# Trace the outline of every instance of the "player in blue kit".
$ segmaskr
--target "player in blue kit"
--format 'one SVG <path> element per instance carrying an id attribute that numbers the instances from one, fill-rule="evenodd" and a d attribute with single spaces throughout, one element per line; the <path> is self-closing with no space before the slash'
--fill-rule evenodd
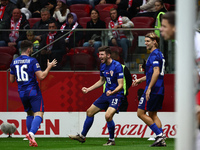
<path id="1" fill-rule="evenodd" d="M 111 57 L 111 51 L 109 47 L 107 46 L 103 46 L 99 48 L 99 57 L 101 62 L 100 69 L 100 79 L 94 84 L 88 88 L 84 87 L 83 86 L 82 91 L 83 93 L 87 93 L 93 90 L 102 86 L 105 82 L 106 80 L 106 85 L 104 93 L 87 109 L 87 115 L 81 134 L 75 135 L 69 135 L 69 137 L 80 142 L 85 142 L 86 136 L 89 130 L 93 123 L 95 114 L 102 110 L 106 110 L 105 117 L 107 123 L 109 134 L 109 139 L 107 143 L 102 145 L 106 146 L 111 145 L 115 145 L 114 137 L 115 125 L 113 118 L 114 114 L 119 111 L 118 109 L 123 98 L 123 69 L 121 65 L 118 61 L 113 60 Z"/>
<path id="2" fill-rule="evenodd" d="M 42 95 L 36 78 L 36 75 L 39 80 L 43 80 L 48 74 L 51 69 L 51 68 L 56 66 L 57 62 L 55 59 L 51 62 L 48 61 L 48 65 L 45 71 L 41 71 L 40 65 L 39 64 L 35 58 L 30 57 L 30 56 L 33 51 L 33 43 L 27 40 L 25 40 L 21 42 L 21 56 L 20 56 L 14 60 L 12 62 L 10 66 L 11 71 L 10 72 L 10 82 L 14 83 L 16 79 L 17 80 L 18 86 L 18 92 L 24 107 L 24 109 L 27 113 L 26 124 L 28 132 L 28 134 L 26 134 L 26 138 L 28 138 L 29 142 L 29 146 L 37 147 L 38 146 L 35 140 L 34 135 L 37 131 L 42 121 L 44 112 L 44 107 Z"/>
<path id="3" fill-rule="evenodd" d="M 166 137 L 163 133 L 162 129 L 162 125 L 160 120 L 157 115 L 157 111 L 161 109 L 162 109 L 162 105 L 164 97 L 164 78 L 165 60 L 163 55 L 158 48 L 159 42 L 159 37 L 153 32 L 149 33 L 145 36 L 145 43 L 147 50 L 150 50 L 150 54 L 147 60 L 145 70 L 145 76 L 134 81 L 132 85 L 136 86 L 141 83 L 141 82 L 146 81 L 146 86 L 143 94 L 141 98 L 140 99 L 137 112 L 138 117 L 147 124 L 150 128 L 157 136 L 154 143 L 151 145 L 152 147 L 157 146 L 166 146 L 166 145 L 165 141 Z M 146 114 L 147 111 L 149 115 Z"/>

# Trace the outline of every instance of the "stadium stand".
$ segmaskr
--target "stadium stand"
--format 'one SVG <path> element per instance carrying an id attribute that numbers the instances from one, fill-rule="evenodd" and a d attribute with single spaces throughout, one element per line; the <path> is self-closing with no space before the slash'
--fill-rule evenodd
<path id="1" fill-rule="evenodd" d="M 10 68 L 10 65 L 13 59 L 13 56 L 7 53 L 1 52 L 0 53 L 0 70 L 6 70 Z"/>
<path id="2" fill-rule="evenodd" d="M 41 18 L 30 18 L 28 19 L 30 26 L 31 29 L 35 23 L 41 20 Z"/>
<path id="3" fill-rule="evenodd" d="M 0 47 L 0 52 L 10 54 L 12 57 L 15 53 L 16 55 L 17 49 L 15 47 L 5 46 L 7 47 Z"/>
<path id="4" fill-rule="evenodd" d="M 87 21 L 88 23 L 91 19 L 91 17 L 82 17 L 78 19 L 78 23 L 84 28 L 88 27 L 87 26 Z"/>
<path id="5" fill-rule="evenodd" d="M 105 18 L 111 17 L 110 16 L 110 11 L 104 10 L 99 10 L 100 18 L 101 20 L 105 22 Z"/>
<path id="6" fill-rule="evenodd" d="M 90 12 L 92 8 L 92 6 L 88 4 L 72 4 L 74 5 L 70 5 L 70 12 L 74 12 L 77 16 L 78 18 L 85 17 L 89 17 L 90 16 Z"/>
<path id="7" fill-rule="evenodd" d="M 110 11 L 111 8 L 116 8 L 117 10 L 117 5 L 115 4 L 99 4 L 95 6 L 95 10 L 96 9 L 99 11 L 103 10 L 108 11 Z"/>

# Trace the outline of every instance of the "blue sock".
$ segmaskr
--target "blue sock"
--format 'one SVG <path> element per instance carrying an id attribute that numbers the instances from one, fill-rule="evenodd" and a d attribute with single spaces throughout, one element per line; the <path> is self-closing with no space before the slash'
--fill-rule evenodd
<path id="1" fill-rule="evenodd" d="M 113 120 L 109 122 L 107 122 L 108 132 L 109 130 L 110 139 L 114 139 L 114 138 L 115 124 Z"/>
<path id="2" fill-rule="evenodd" d="M 163 134 L 163 132 L 162 128 L 159 128 L 159 129 Z"/>
<path id="3" fill-rule="evenodd" d="M 89 117 L 87 116 L 85 121 L 84 124 L 83 129 L 81 133 L 83 136 L 86 136 L 89 130 L 93 123 L 94 119 L 94 117 Z"/>
<path id="4" fill-rule="evenodd" d="M 30 131 L 32 122 L 34 118 L 34 116 L 27 116 L 26 119 L 26 125 L 28 132 Z"/>
<path id="5" fill-rule="evenodd" d="M 149 126 L 152 131 L 157 135 L 160 135 L 158 134 L 162 133 L 155 123 Z"/>
<path id="6" fill-rule="evenodd" d="M 37 132 L 40 125 L 42 121 L 42 117 L 38 116 L 34 116 L 36 117 L 33 119 L 30 131 L 31 132 L 34 134 Z"/>

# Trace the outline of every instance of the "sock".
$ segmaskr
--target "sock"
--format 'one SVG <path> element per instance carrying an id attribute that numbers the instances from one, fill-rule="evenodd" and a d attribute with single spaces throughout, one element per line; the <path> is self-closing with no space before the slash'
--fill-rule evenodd
<path id="1" fill-rule="evenodd" d="M 160 133 L 162 136 L 162 133 L 155 123 L 149 126 L 152 131 L 158 136 L 159 135 L 160 137 Z"/>
<path id="2" fill-rule="evenodd" d="M 32 122 L 30 132 L 32 132 L 34 134 L 37 132 L 40 125 L 42 121 L 42 117 L 38 116 L 35 116 L 35 117 Z"/>
<path id="3" fill-rule="evenodd" d="M 159 128 L 159 129 L 163 134 L 163 132 L 162 128 Z"/>
<path id="4" fill-rule="evenodd" d="M 83 129 L 81 133 L 84 137 L 86 136 L 89 130 L 93 123 L 94 119 L 94 117 L 89 117 L 87 116 L 85 121 L 84 124 Z"/>
<path id="5" fill-rule="evenodd" d="M 34 116 L 27 116 L 26 119 L 26 123 L 27 131 L 29 132 L 30 131 L 32 122 L 34 118 Z"/>
<path id="6" fill-rule="evenodd" d="M 113 120 L 109 122 L 107 122 L 107 125 L 110 137 L 109 138 L 109 139 L 114 140 L 114 136 L 115 126 L 115 124 Z"/>

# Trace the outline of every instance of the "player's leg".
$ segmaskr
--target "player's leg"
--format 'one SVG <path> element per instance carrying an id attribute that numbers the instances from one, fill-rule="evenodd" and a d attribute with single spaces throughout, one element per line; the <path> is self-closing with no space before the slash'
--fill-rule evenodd
<path id="1" fill-rule="evenodd" d="M 111 145 L 115 145 L 114 134 L 115 128 L 115 124 L 113 120 L 113 117 L 116 112 L 116 109 L 112 107 L 108 107 L 108 108 L 105 114 L 105 118 L 107 122 L 107 125 L 109 133 L 109 139 L 107 143 L 102 145 L 106 146 Z"/>
<path id="2" fill-rule="evenodd" d="M 82 134 L 73 135 L 69 135 L 70 138 L 78 141 L 84 143 L 86 139 L 86 136 L 93 123 L 94 119 L 94 115 L 100 111 L 101 109 L 97 107 L 93 104 L 87 109 L 86 115 L 87 114 L 86 118 L 84 122 L 83 129 L 81 133 Z"/>
<path id="3" fill-rule="evenodd" d="M 27 113 L 26 122 L 26 124 L 28 132 L 30 131 L 32 122 L 34 118 L 34 112 L 31 110 L 30 109 Z"/>
<path id="4" fill-rule="evenodd" d="M 157 115 L 157 111 L 149 111 L 149 113 L 148 111 L 149 115 L 157 126 L 160 130 L 162 132 L 163 132 L 162 129 L 162 124 L 158 116 Z"/>
<path id="5" fill-rule="evenodd" d="M 83 129 L 81 133 L 82 136 L 83 134 L 84 138 L 87 134 L 89 130 L 93 123 L 94 119 L 94 115 L 100 111 L 101 109 L 97 107 L 93 104 L 87 109 L 87 113 L 86 111 L 87 115 L 83 126 Z"/>
<path id="6" fill-rule="evenodd" d="M 26 136 L 29 140 L 31 142 L 32 146 L 36 147 L 38 146 L 35 140 L 34 136 L 35 134 L 38 130 L 41 123 L 43 119 L 44 110 L 44 106 L 43 99 L 41 93 L 37 93 L 39 94 L 36 96 L 34 96 L 30 97 L 30 101 L 32 108 L 32 109 L 34 113 L 34 118 L 31 125 L 31 129 L 30 130 Z"/>

